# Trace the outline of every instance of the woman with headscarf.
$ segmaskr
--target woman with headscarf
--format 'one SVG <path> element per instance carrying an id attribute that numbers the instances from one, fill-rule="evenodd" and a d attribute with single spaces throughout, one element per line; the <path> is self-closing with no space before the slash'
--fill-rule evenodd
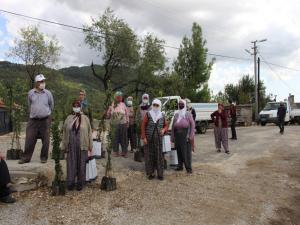
<path id="1" fill-rule="evenodd" d="M 146 114 L 151 110 L 151 106 L 149 102 L 149 95 L 146 93 L 145 92 L 142 96 L 142 101 L 136 114 L 136 123 L 138 128 L 137 130 L 137 134 L 140 138 L 141 134 L 141 130 L 140 132 L 141 125 Z M 144 154 L 144 144 L 142 140 L 138 140 L 137 146 L 142 155 Z"/>
<path id="2" fill-rule="evenodd" d="M 152 103 L 152 108 L 144 117 L 141 128 L 141 134 L 143 141 L 145 145 L 144 153 L 145 159 L 145 164 L 146 174 L 150 180 L 155 178 L 155 170 L 157 170 L 157 175 L 158 179 L 163 180 L 164 164 L 164 159 L 162 151 L 162 138 L 164 134 L 168 131 L 168 124 L 164 115 L 161 111 L 161 100 L 155 99 Z"/>
<path id="3" fill-rule="evenodd" d="M 147 112 L 151 109 L 151 106 L 149 102 L 150 101 L 149 99 L 149 95 L 146 93 L 145 92 L 142 96 L 142 103 L 140 105 L 140 110 L 139 108 L 140 114 L 140 120 L 142 121 Z"/>
<path id="4" fill-rule="evenodd" d="M 136 128 L 135 114 L 136 114 L 135 110 L 133 106 L 133 98 L 132 96 L 128 96 L 126 101 L 128 113 L 129 120 L 128 135 L 128 146 L 130 142 L 131 152 L 135 152 L 136 150 L 136 143 L 137 139 Z"/>
<path id="5" fill-rule="evenodd" d="M 77 177 L 77 190 L 81 191 L 85 183 L 86 177 L 86 161 L 88 158 L 88 151 L 92 151 L 93 142 L 92 139 L 92 131 L 90 123 L 89 118 L 81 112 L 81 106 L 80 101 L 75 100 L 72 105 L 73 107 L 73 113 L 67 117 L 64 123 L 63 128 L 63 133 L 61 145 L 61 149 L 67 153 L 67 159 L 66 157 L 67 165 L 67 182 L 68 190 L 73 190 L 75 187 L 75 181 Z"/>
<path id="6" fill-rule="evenodd" d="M 114 156 L 118 157 L 120 155 L 119 152 L 119 145 L 121 145 L 122 151 L 121 157 L 122 156 L 126 158 L 127 158 L 128 144 L 128 135 L 127 130 L 129 126 L 129 121 L 128 110 L 124 102 L 123 101 L 123 96 L 122 92 L 118 91 L 115 95 L 115 100 L 110 107 L 108 111 L 108 118 L 112 119 L 113 121 L 113 125 L 112 129 L 114 130 L 114 141 L 113 146 Z"/>
<path id="7" fill-rule="evenodd" d="M 228 121 L 228 116 L 224 108 L 223 104 L 219 103 L 218 106 L 218 110 L 211 114 L 211 117 L 215 125 L 214 130 L 215 140 L 215 144 L 217 151 L 217 152 L 221 152 L 221 142 L 226 153 L 229 154 L 228 143 L 228 124 L 227 119 Z"/>
<path id="8" fill-rule="evenodd" d="M 178 161 L 178 166 L 176 170 L 179 171 L 183 170 L 183 163 L 185 167 L 185 168 L 188 173 L 192 173 L 192 167 L 191 162 L 192 156 L 191 152 L 193 148 L 194 151 L 194 144 L 195 126 L 195 122 L 194 122 L 192 114 L 188 111 L 187 112 L 186 103 L 184 100 L 180 100 L 179 103 L 179 112 L 175 113 L 173 122 L 172 129 L 171 139 L 174 144 L 175 142 L 175 147 L 177 151 Z"/>

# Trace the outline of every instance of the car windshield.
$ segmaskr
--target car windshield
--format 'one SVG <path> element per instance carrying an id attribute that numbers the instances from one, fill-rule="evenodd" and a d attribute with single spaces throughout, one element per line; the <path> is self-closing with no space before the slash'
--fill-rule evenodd
<path id="1" fill-rule="evenodd" d="M 163 97 L 162 97 L 161 98 L 157 98 L 160 100 L 162 104 L 162 107 L 165 103 L 169 98 Z"/>
<path id="2" fill-rule="evenodd" d="M 300 103 L 295 103 L 291 106 L 293 106 L 293 109 L 300 109 Z"/>
<path id="3" fill-rule="evenodd" d="M 275 102 L 271 103 L 267 103 L 267 104 L 264 109 L 266 111 L 273 110 L 277 110 L 280 105 L 280 103 L 278 102 Z M 286 107 L 286 103 L 284 103 L 285 108 Z"/>

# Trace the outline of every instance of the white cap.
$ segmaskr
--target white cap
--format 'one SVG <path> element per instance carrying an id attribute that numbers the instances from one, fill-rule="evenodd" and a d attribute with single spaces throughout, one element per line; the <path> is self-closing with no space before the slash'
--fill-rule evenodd
<path id="1" fill-rule="evenodd" d="M 43 74 L 40 74 L 35 77 L 35 82 L 37 82 L 42 81 L 46 79 Z"/>

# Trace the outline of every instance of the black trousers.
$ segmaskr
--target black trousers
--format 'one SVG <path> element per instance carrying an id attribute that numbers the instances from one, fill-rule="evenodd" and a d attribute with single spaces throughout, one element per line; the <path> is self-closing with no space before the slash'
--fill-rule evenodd
<path id="1" fill-rule="evenodd" d="M 235 139 L 237 138 L 236 129 L 236 121 L 237 121 L 236 117 L 232 117 L 231 120 L 231 129 L 232 137 L 230 138 Z"/>
<path id="2" fill-rule="evenodd" d="M 176 129 L 175 132 L 175 147 L 177 151 L 178 161 L 178 166 L 179 168 L 183 168 L 183 163 L 187 171 L 192 170 L 192 164 L 191 166 L 192 161 L 191 144 L 187 139 L 188 133 L 188 129 Z"/>
<path id="3" fill-rule="evenodd" d="M 41 120 L 29 119 L 26 129 L 25 150 L 22 158 L 27 161 L 30 161 L 35 148 L 36 143 L 38 138 L 41 138 L 42 142 L 42 147 L 40 157 L 43 161 L 48 159 L 48 155 L 50 140 L 50 131 L 51 119 L 49 116 L 48 118 Z"/>
<path id="4" fill-rule="evenodd" d="M 280 131 L 280 133 L 283 133 L 284 131 L 284 127 L 285 123 L 284 119 L 280 119 L 278 120 L 278 124 Z"/>
<path id="5" fill-rule="evenodd" d="M 138 148 L 137 147 L 137 140 L 136 125 L 134 124 L 130 125 L 129 124 L 128 131 L 128 145 L 130 141 L 131 150 Z"/>
<path id="6" fill-rule="evenodd" d="M 7 184 L 11 182 L 11 180 L 8 168 L 6 162 L 3 160 L 1 160 L 0 163 L 0 198 L 2 198 L 8 196 L 9 194 L 7 186 Z"/>

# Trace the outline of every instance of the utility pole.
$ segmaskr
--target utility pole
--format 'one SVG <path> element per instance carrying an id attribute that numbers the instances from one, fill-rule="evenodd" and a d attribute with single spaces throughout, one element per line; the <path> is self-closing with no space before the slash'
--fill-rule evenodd
<path id="1" fill-rule="evenodd" d="M 257 41 L 258 40 L 250 42 L 253 43 L 253 48 L 252 46 L 253 51 L 254 61 L 254 69 L 255 85 L 255 121 L 258 122 L 258 99 L 257 88 L 258 90 L 257 85 L 258 87 L 257 82 L 257 44 L 256 46 Z"/>
<path id="2" fill-rule="evenodd" d="M 258 100 L 257 102 L 258 106 L 258 110 L 260 110 L 260 57 L 258 57 L 257 62 L 257 74 L 258 78 L 257 81 L 258 79 L 257 92 L 257 100 Z"/>
<path id="3" fill-rule="evenodd" d="M 251 41 L 251 42 L 253 45 L 252 50 L 253 48 L 253 53 L 246 49 L 245 49 L 249 54 L 253 55 L 254 59 L 254 68 L 255 92 L 255 119 L 257 123 L 259 120 L 258 114 L 259 112 L 259 107 L 258 90 L 258 86 L 257 69 L 257 54 L 258 52 L 257 47 L 257 43 L 262 42 L 264 42 L 268 40 L 266 39 L 261 39 L 263 40 L 259 40 Z"/>

